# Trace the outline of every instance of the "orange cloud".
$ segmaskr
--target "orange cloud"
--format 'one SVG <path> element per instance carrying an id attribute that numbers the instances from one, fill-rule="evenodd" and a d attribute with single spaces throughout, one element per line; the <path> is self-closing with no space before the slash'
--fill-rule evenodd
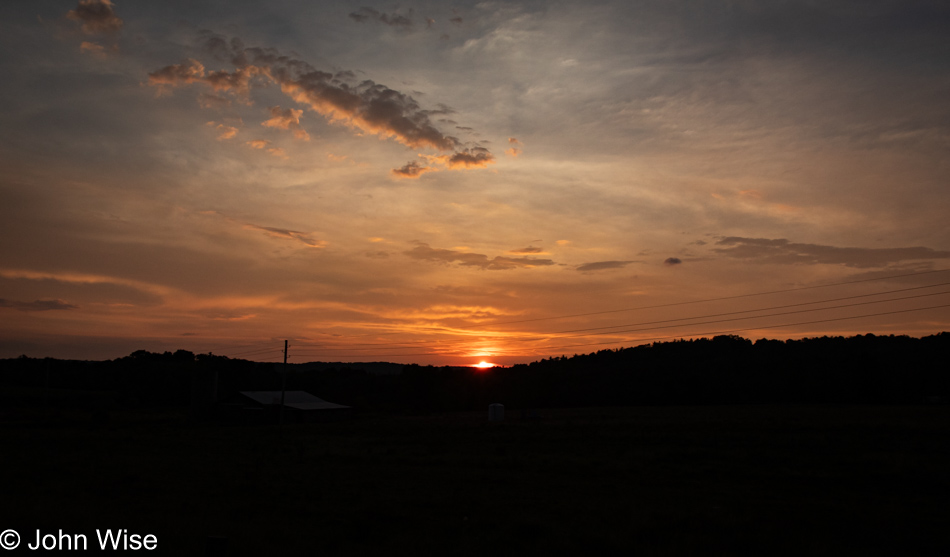
<path id="1" fill-rule="evenodd" d="M 444 165 L 448 168 L 454 170 L 458 169 L 477 168 L 487 167 L 486 166 L 495 162 L 495 158 L 489 150 L 482 147 L 474 147 L 460 150 L 451 155 L 425 156 L 425 158 L 431 162 L 436 162 Z"/>
<path id="2" fill-rule="evenodd" d="M 160 92 L 165 87 L 173 87 L 198 82 L 203 80 L 205 73 L 205 66 L 198 61 L 193 59 L 187 59 L 183 64 L 170 65 L 148 74 L 148 83 L 153 86 L 159 87 Z"/>
<path id="3" fill-rule="evenodd" d="M 516 157 L 522 153 L 522 149 L 519 147 L 523 144 L 519 140 L 513 137 L 509 137 L 508 141 L 511 147 L 504 152 L 512 157 Z"/>
<path id="4" fill-rule="evenodd" d="M 221 141 L 233 138 L 235 136 L 236 136 L 239 130 L 235 127 L 222 124 L 217 124 L 215 128 L 219 133 L 217 140 Z M 208 123 L 209 126 L 216 124 L 213 121 Z"/>
<path id="5" fill-rule="evenodd" d="M 247 141 L 246 144 L 251 147 L 257 149 L 265 149 L 271 143 L 266 140 L 257 139 L 259 140 L 255 140 Z"/>
<path id="6" fill-rule="evenodd" d="M 260 125 L 270 127 L 292 131 L 295 138 L 304 141 L 309 141 L 311 136 L 300 126 L 299 122 L 302 115 L 303 111 L 299 109 L 282 109 L 278 106 L 270 107 L 271 118 Z"/>

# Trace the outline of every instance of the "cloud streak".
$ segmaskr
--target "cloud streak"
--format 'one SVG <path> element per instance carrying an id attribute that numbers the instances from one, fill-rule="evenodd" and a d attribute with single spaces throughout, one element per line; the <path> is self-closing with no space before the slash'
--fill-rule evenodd
<path id="1" fill-rule="evenodd" d="M 57 299 L 51 300 L 36 300 L 32 302 L 24 302 L 0 299 L 0 308 L 9 308 L 27 312 L 47 311 L 58 310 L 67 310 L 78 309 L 78 306 Z"/>
<path id="2" fill-rule="evenodd" d="M 598 271 L 622 268 L 635 261 L 602 261 L 600 262 L 593 262 L 580 265 L 576 268 L 577 271 L 586 272 Z"/>
<path id="3" fill-rule="evenodd" d="M 281 228 L 261 226 L 247 223 L 249 224 L 244 224 L 244 228 L 251 230 L 258 230 L 264 232 L 267 236 L 283 239 L 295 240 L 313 248 L 323 248 L 327 246 L 327 241 L 318 240 L 303 232 Z"/>
<path id="4" fill-rule="evenodd" d="M 382 13 L 370 7 L 362 7 L 355 12 L 349 14 L 350 18 L 359 23 L 371 20 L 377 21 L 393 27 L 398 27 L 407 28 L 412 26 L 412 21 L 409 17 L 394 13 L 390 14 Z"/>
<path id="5" fill-rule="evenodd" d="M 454 263 L 466 267 L 475 267 L 490 270 L 511 270 L 521 268 L 529 268 L 555 265 L 555 262 L 549 259 L 540 259 L 528 257 L 510 257 L 498 256 L 491 258 L 483 254 L 430 247 L 427 243 L 417 242 L 416 247 L 403 253 L 414 259 L 450 264 Z"/>
<path id="6" fill-rule="evenodd" d="M 865 248 L 839 247 L 816 244 L 792 243 L 785 239 L 746 238 L 740 237 L 726 237 L 718 240 L 715 245 L 725 247 L 713 248 L 714 252 L 727 257 L 746 260 L 759 263 L 798 265 L 834 264 L 860 268 L 879 267 L 910 260 L 950 259 L 950 251 L 939 251 L 924 247 L 892 248 Z"/>
<path id="7" fill-rule="evenodd" d="M 225 56 L 236 68 L 232 71 L 208 71 L 202 62 L 192 59 L 148 73 L 148 84 L 156 88 L 159 95 L 169 94 L 172 89 L 193 84 L 200 84 L 211 88 L 219 97 L 214 105 L 226 100 L 219 95 L 230 95 L 249 102 L 250 90 L 258 85 L 276 84 L 284 95 L 324 117 L 331 123 L 346 126 L 360 133 L 393 140 L 414 149 L 433 149 L 448 154 L 426 157 L 450 169 L 482 168 L 495 162 L 495 157 L 484 147 L 463 147 L 458 139 L 439 130 L 431 119 L 430 115 L 451 113 L 452 109 L 441 104 L 434 110 L 423 109 L 413 97 L 370 80 L 355 82 L 353 72 L 331 73 L 315 69 L 306 62 L 282 55 L 274 49 L 247 48 L 237 39 L 228 42 L 219 37 L 209 37 L 205 43 L 206 50 L 218 57 Z M 272 107 L 271 118 L 262 125 L 292 130 L 298 139 L 310 138 L 299 125 L 302 110 Z M 421 166 L 410 163 L 392 172 L 402 177 L 417 177 L 422 173 Z"/>

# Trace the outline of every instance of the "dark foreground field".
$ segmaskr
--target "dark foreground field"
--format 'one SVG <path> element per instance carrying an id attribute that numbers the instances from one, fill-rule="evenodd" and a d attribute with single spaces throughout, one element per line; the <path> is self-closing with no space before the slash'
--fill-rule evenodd
<path id="1" fill-rule="evenodd" d="M 488 423 L 486 412 L 417 417 L 360 416 L 352 422 L 255 428 L 191 426 L 175 411 L 97 416 L 82 412 L 10 412 L 1 419 L 3 485 L 0 489 L 0 529 L 17 528 L 26 542 L 35 539 L 35 531 L 87 535 L 90 548 L 96 547 L 95 530 L 110 528 L 157 536 L 161 554 L 205 555 L 209 536 L 227 537 L 227 555 L 549 555 L 573 552 L 583 555 L 945 555 L 950 548 L 950 416 L 949 406 L 882 407 L 864 406 L 709 406 L 569 409 L 540 411 L 537 420 L 522 420 L 511 410 L 505 423 Z"/>

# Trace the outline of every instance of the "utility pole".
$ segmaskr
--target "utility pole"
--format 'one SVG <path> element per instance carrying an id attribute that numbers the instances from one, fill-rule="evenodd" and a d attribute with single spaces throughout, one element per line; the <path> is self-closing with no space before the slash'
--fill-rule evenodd
<path id="1" fill-rule="evenodd" d="M 279 425 L 283 425 L 286 385 L 287 364 L 288 348 L 288 341 L 285 339 L 284 348 L 284 353 L 282 373 L 282 386 L 281 399 L 279 413 Z"/>

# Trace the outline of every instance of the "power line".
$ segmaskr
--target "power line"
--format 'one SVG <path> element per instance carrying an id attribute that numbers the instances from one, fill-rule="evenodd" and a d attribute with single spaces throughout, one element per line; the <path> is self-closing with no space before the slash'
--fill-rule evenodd
<path id="1" fill-rule="evenodd" d="M 708 324 L 821 311 L 904 300 L 946 294 L 950 292 L 940 292 L 847 304 L 787 312 L 783 312 L 693 323 L 683 323 L 638 329 L 630 329 L 606 331 L 603 329 L 616 329 L 620 327 L 631 327 L 669 323 L 765 311 L 869 297 L 950 285 L 949 282 L 931 285 L 894 290 L 870 294 L 858 295 L 801 303 L 722 313 L 619 325 L 543 333 L 533 333 L 532 336 L 542 336 L 565 335 L 566 338 L 638 332 L 690 325 Z M 395 350 L 423 348 L 427 346 L 434 348 L 451 348 L 444 345 L 448 342 L 455 344 L 465 342 L 462 340 L 450 341 L 404 343 L 368 343 L 337 347 L 322 347 L 318 349 L 321 354 L 332 352 L 348 352 L 364 350 L 372 350 L 377 347 L 384 347 Z M 518 341 L 527 342 L 538 339 L 531 339 L 503 337 L 508 342 Z M 567 335 L 565 333 L 579 333 L 583 334 Z M 360 348 L 366 345 L 373 348 Z"/>
<path id="2" fill-rule="evenodd" d="M 903 300 L 950 293 L 942 292 L 827 307 L 693 323 L 681 323 L 677 325 L 606 331 L 623 327 L 632 327 L 744 314 L 884 295 L 949 285 L 950 281 L 937 284 L 899 289 L 869 294 L 855 295 L 816 301 L 674 319 L 561 331 L 549 333 L 529 333 L 533 338 L 513 338 L 501 333 L 458 330 L 455 335 L 487 336 L 495 335 L 489 339 L 501 342 L 526 342 L 547 340 L 544 336 L 585 333 L 566 337 L 577 337 L 638 332 L 674 327 L 680 327 L 812 312 Z M 303 352 L 292 355 L 305 357 L 326 356 L 328 352 L 356 352 L 378 348 L 393 350 L 431 349 L 427 352 L 371 354 L 335 354 L 341 358 L 353 357 L 374 358 L 378 357 L 433 356 L 459 353 L 449 345 L 457 345 L 467 340 L 410 341 L 395 343 L 363 343 L 333 347 L 310 343 L 302 343 Z M 924 275 L 949 271 L 950 269 L 942 269 L 881 277 L 731 296 L 621 309 L 486 324 L 481 326 L 493 326 L 561 319 L 670 307 L 767 295 Z M 259 348 L 232 353 L 231 357 L 245 356 L 258 357 L 277 350 L 261 343 Z M 758 328 L 771 328 L 860 318 L 864 316 L 840 318 Z M 616 344 L 618 340 L 588 344 L 569 345 L 564 347 Z M 885 312 L 866 315 L 874 316 L 920 310 L 913 309 L 893 312 Z M 452 334 L 452 329 L 440 328 L 441 333 Z M 719 334 L 733 331 L 721 331 L 701 334 Z M 470 342 L 486 341 L 472 338 Z M 932 306 L 938 308 L 947 306 Z"/>
<path id="3" fill-rule="evenodd" d="M 747 327 L 729 330 L 697 333 L 691 333 L 683 335 L 673 335 L 662 337 L 656 337 L 645 339 L 638 339 L 634 342 L 652 341 L 664 339 L 726 334 L 745 331 L 749 329 L 770 329 L 822 323 L 881 316 L 894 314 L 905 313 L 950 307 L 950 303 L 941 305 L 931 306 L 926 307 L 875 313 L 862 315 L 826 319 L 794 323 L 764 326 Z M 547 350 L 554 350 L 566 348 L 612 344 L 617 344 L 624 341 L 606 341 L 602 342 L 568 345 L 551 347 L 544 348 Z"/>
<path id="4" fill-rule="evenodd" d="M 647 309 L 653 309 L 708 302 L 729 300 L 806 290 L 892 279 L 950 271 L 950 269 L 941 269 L 884 277 L 879 277 L 819 285 L 810 286 L 731 296 L 688 301 L 663 304 L 584 313 L 527 319 L 492 323 L 484 326 L 496 326 L 531 322 L 572 318 L 640 310 Z"/>
<path id="5" fill-rule="evenodd" d="M 667 325 L 656 327 L 650 327 L 642 329 L 632 329 L 613 331 L 604 331 L 574 335 L 569 335 L 565 338 L 624 333 L 661 329 L 682 326 L 717 323 L 777 316 L 837 309 L 882 303 L 940 295 L 945 294 L 950 294 L 950 290 L 946 292 L 941 292 L 881 300 L 870 301 L 817 308 L 759 315 L 707 321 L 695 323 L 686 323 L 674 325 Z M 686 318 L 666 321 L 664 322 L 698 319 L 703 317 L 697 317 L 693 318 Z"/>
<path id="6" fill-rule="evenodd" d="M 802 322 L 750 327 L 727 330 L 712 331 L 655 337 L 634 340 L 633 342 L 646 342 L 676 338 L 726 334 L 740 332 L 752 329 L 760 330 L 840 321 L 905 313 L 950 307 L 950 303 L 940 305 L 859 315 L 808 321 Z M 432 356 L 461 355 L 457 352 L 449 353 L 424 352 L 412 354 L 357 354 L 339 355 L 335 357 L 354 357 L 369 358 L 399 356 Z M 542 347 L 548 355 L 553 350 L 558 350 L 570 348 L 619 344 L 625 342 L 614 340 L 589 343 L 585 343 L 548 347 Z M 320 355 L 318 354 L 300 354 L 311 357 Z M 686 326 L 709 323 L 696 323 L 692 324 L 683 324 Z"/>

